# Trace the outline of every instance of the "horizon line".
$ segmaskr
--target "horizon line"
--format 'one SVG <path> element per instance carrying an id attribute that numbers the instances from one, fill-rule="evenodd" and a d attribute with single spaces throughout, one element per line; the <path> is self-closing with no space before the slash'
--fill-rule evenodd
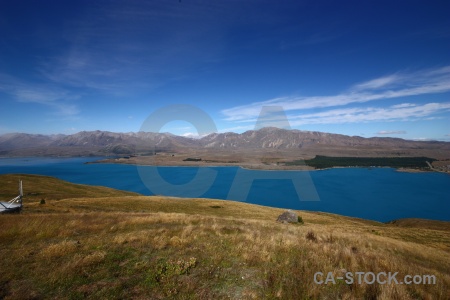
<path id="1" fill-rule="evenodd" d="M 180 135 L 169 132 L 136 131 L 120 132 L 105 130 L 95 129 L 97 130 L 83 130 L 76 132 L 67 134 L 61 133 L 53 133 L 49 134 L 41 133 L 13 132 L 6 133 L 0 134 L 0 137 L 7 135 L 14 135 L 23 134 L 28 135 L 55 136 L 70 136 L 82 133 L 103 132 L 119 134 L 145 133 L 164 134 L 168 134 L 179 137 L 184 138 L 198 140 L 202 139 L 213 134 L 234 134 L 241 135 L 253 131 L 259 131 L 269 129 L 274 129 L 288 131 L 295 131 L 309 133 L 317 133 L 335 135 L 345 136 L 350 137 L 357 137 L 365 139 L 375 138 L 390 139 L 398 139 L 407 141 L 422 142 L 439 142 L 450 143 L 450 141 L 434 139 L 422 138 L 410 139 L 398 137 L 384 136 L 382 135 L 395 134 L 399 134 L 398 132 L 394 132 L 390 133 L 381 131 L 374 134 L 375 135 L 370 137 L 366 137 L 359 135 L 349 135 L 337 133 L 333 133 L 321 131 L 317 131 L 294 129 L 290 129 L 280 128 L 272 126 L 264 127 L 263 128 L 247 130 L 241 133 L 231 131 L 221 132 L 212 132 L 207 134 L 201 135 L 189 134 L 191 135 Z"/>

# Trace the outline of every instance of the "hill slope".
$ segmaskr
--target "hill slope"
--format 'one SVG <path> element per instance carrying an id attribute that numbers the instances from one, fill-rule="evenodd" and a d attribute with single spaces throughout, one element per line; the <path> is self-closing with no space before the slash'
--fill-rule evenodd
<path id="1" fill-rule="evenodd" d="M 52 298 L 105 298 L 109 299 L 144 298 L 160 299 L 169 298 L 209 299 L 213 298 L 252 299 L 272 298 L 295 299 L 313 298 L 446 299 L 450 298 L 450 229 L 447 222 L 439 222 L 415 220 L 411 229 L 408 223 L 387 224 L 323 213 L 299 211 L 305 224 L 280 224 L 274 221 L 283 210 L 229 201 L 201 199 L 182 199 L 163 197 L 128 196 L 123 192 L 105 189 L 109 196 L 101 196 L 101 188 L 75 185 L 47 177 L 29 178 L 40 184 L 34 185 L 22 176 L 27 193 L 40 193 L 38 197 L 26 195 L 24 211 L 19 215 L 0 215 L 0 255 L 3 259 L 0 271 L 0 298 L 11 299 Z M 335 284 L 314 284 L 314 274 L 332 272 L 335 276 L 357 271 L 366 272 L 399 272 L 397 279 L 402 280 L 404 275 L 436 275 L 436 285 L 353 284 L 349 286 L 339 279 Z M 16 176 L 0 176 L 1 195 L 15 194 L 5 188 L 7 181 L 16 182 Z M 55 189 L 64 191 L 68 199 L 60 199 L 61 194 L 52 194 Z M 78 198 L 79 187 L 86 196 Z M 39 204 L 40 197 L 46 198 L 46 204 Z"/>
<path id="2" fill-rule="evenodd" d="M 39 175 L 21 174 L 5 174 L 0 176 L 0 199 L 5 200 L 15 197 L 18 193 L 18 184 L 19 180 L 23 180 L 24 196 L 25 205 L 38 202 L 42 199 L 47 200 L 49 199 L 56 200 L 71 198 L 88 197 L 93 198 L 98 197 L 121 196 L 135 196 L 140 194 L 126 191 L 121 191 L 110 188 L 99 186 L 91 186 L 71 183 L 63 181 L 53 177 Z"/>

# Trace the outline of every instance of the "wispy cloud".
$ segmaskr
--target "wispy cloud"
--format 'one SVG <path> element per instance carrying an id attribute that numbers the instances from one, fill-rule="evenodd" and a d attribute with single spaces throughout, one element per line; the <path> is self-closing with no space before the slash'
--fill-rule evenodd
<path id="1" fill-rule="evenodd" d="M 391 75 L 379 78 L 355 85 L 352 90 L 360 91 L 369 90 L 373 90 L 383 88 L 385 88 L 389 86 L 397 83 L 401 80 L 400 76 L 393 74 L 395 75 Z"/>
<path id="2" fill-rule="evenodd" d="M 401 103 L 403 104 L 393 105 L 392 108 L 400 108 L 411 107 L 415 106 L 415 104 L 409 103 Z"/>
<path id="3" fill-rule="evenodd" d="M 28 83 L 8 75 L 0 74 L 0 91 L 1 91 L 13 97 L 16 101 L 26 103 L 34 103 L 43 105 L 52 108 L 57 115 L 66 117 L 76 115 L 80 113 L 78 106 L 72 102 L 79 97 L 62 88 L 47 84 L 42 84 Z"/>
<path id="4" fill-rule="evenodd" d="M 413 121 L 426 118 L 436 114 L 439 114 L 450 111 L 450 102 L 446 103 L 429 103 L 422 105 L 417 105 L 405 107 L 398 107 L 392 106 L 384 108 L 376 107 L 355 108 L 335 109 L 317 113 L 293 115 L 288 117 L 292 126 L 297 126 L 307 124 L 333 124 L 356 123 L 363 123 L 381 121 L 381 122 L 404 121 Z"/>
<path id="5" fill-rule="evenodd" d="M 211 15 L 228 15 L 221 10 L 223 4 L 180 5 L 176 2 L 148 2 L 142 1 L 118 2 L 112 1 L 105 5 L 94 6 L 65 29 L 64 34 L 67 46 L 61 49 L 53 56 L 43 58 L 37 71 L 51 82 L 72 87 L 89 89 L 115 96 L 129 95 L 142 90 L 151 90 L 172 81 L 192 75 L 189 70 L 198 63 L 208 63 L 219 58 L 221 46 L 220 37 L 223 30 L 220 22 Z M 180 26 L 180 24 L 189 24 L 189 26 Z M 207 21 L 210 26 L 203 26 Z"/>
<path id="6" fill-rule="evenodd" d="M 384 131 L 379 131 L 375 134 L 380 135 L 388 135 L 401 134 L 405 134 L 408 132 L 401 130 L 396 130 L 392 131 L 388 130 L 382 130 Z"/>
<path id="7" fill-rule="evenodd" d="M 225 109 L 221 111 L 224 116 L 226 121 L 245 122 L 254 122 L 260 111 L 263 106 L 282 106 L 286 112 L 295 111 L 342 106 L 353 104 L 359 104 L 379 100 L 446 92 L 450 91 L 450 66 L 437 69 L 406 73 L 399 73 L 382 77 L 372 80 L 354 85 L 345 92 L 340 94 L 329 96 L 293 97 L 282 97 L 240 106 Z M 405 103 L 398 106 L 391 107 L 391 110 L 411 107 L 415 104 Z"/>

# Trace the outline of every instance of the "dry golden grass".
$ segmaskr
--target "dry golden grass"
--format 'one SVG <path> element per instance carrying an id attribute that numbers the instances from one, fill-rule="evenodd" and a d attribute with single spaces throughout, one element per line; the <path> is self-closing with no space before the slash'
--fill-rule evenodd
<path id="1" fill-rule="evenodd" d="M 78 184 L 74 184 L 51 177 L 38 175 L 20 174 L 7 174 L 3 175 L 0 175 L 0 200 L 8 200 L 17 196 L 19 179 L 23 181 L 24 195 L 26 200 L 25 204 L 38 202 L 42 199 L 46 200 L 49 199 L 56 200 L 69 198 L 88 197 L 97 197 L 138 195 L 137 193 L 115 190 L 110 188 L 97 186 L 90 186 Z"/>
<path id="2" fill-rule="evenodd" d="M 95 197 L 52 200 L 49 195 L 44 206 L 37 202 L 27 203 L 21 215 L 0 215 L 0 256 L 2 260 L 0 271 L 0 298 L 11 299 L 163 299 L 170 298 L 193 299 L 387 299 L 450 299 L 450 232 L 447 222 L 418 221 L 409 227 L 408 223 L 386 224 L 330 214 L 299 211 L 305 224 L 280 224 L 274 221 L 283 210 L 229 201 L 198 199 L 180 199 L 164 197 L 121 196 L 93 198 Z M 399 272 L 398 280 L 407 274 L 436 275 L 437 285 L 352 284 L 348 285 L 338 279 L 337 284 L 319 285 L 314 283 L 314 273 L 319 272 L 333 272 L 337 277 L 345 272 Z M 90 193 L 90 187 L 84 185 L 85 193 Z"/>

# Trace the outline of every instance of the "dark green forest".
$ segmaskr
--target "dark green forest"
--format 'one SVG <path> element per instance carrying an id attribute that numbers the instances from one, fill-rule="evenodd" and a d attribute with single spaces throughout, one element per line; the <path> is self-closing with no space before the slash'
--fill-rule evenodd
<path id="1" fill-rule="evenodd" d="M 436 159 L 425 157 L 337 157 L 319 156 L 319 155 L 314 158 L 309 160 L 296 160 L 291 162 L 287 162 L 285 165 L 289 166 L 298 165 L 305 165 L 313 167 L 317 169 L 336 167 L 378 167 L 411 168 L 428 168 L 428 164 L 426 162 L 432 162 Z"/>

